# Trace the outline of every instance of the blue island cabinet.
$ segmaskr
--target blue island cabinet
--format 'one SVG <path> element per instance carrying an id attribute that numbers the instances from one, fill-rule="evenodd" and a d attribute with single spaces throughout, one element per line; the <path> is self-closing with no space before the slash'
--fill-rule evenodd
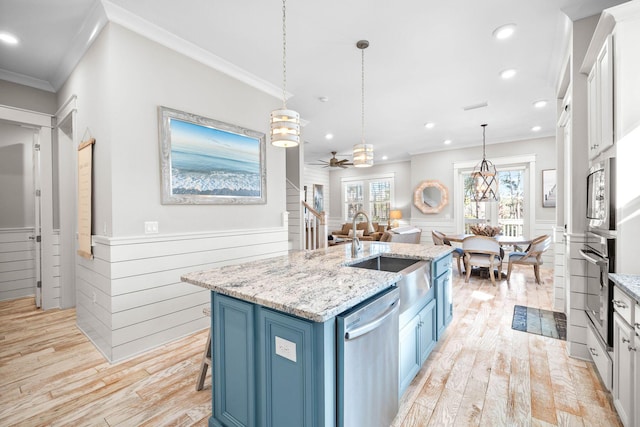
<path id="1" fill-rule="evenodd" d="M 279 312 L 254 304 L 212 292 L 213 369 L 213 413 L 208 426 L 286 427 L 317 426 L 335 426 L 336 413 L 335 404 L 336 377 L 335 356 L 335 317 L 323 323 L 314 322 Z"/>
<path id="2" fill-rule="evenodd" d="M 447 326 L 451 323 L 453 316 L 452 289 L 452 257 L 450 254 L 433 261 L 432 266 L 432 276 L 435 289 L 437 305 L 437 315 L 436 324 L 437 338 L 439 341 Z"/>

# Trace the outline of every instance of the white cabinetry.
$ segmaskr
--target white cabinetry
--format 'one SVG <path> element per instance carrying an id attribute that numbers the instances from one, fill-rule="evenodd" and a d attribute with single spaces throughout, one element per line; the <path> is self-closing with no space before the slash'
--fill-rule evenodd
<path id="1" fill-rule="evenodd" d="M 614 107 L 613 90 L 613 44 L 612 37 L 610 34 L 606 39 L 604 44 L 600 50 L 592 67 L 588 75 L 588 132 L 589 158 L 592 159 L 596 157 L 604 150 L 613 145 L 614 139 L 613 111 Z"/>
<path id="2" fill-rule="evenodd" d="M 640 400 L 640 304 L 635 304 L 635 311 L 634 326 L 635 334 L 635 341 L 633 345 L 635 362 L 634 366 L 635 370 L 635 384 L 634 388 L 635 404 L 634 403 L 635 409 L 634 419 L 636 426 L 640 426 L 640 402 L 637 401 Z"/>
<path id="3" fill-rule="evenodd" d="M 636 380 L 637 352 L 638 340 L 634 331 L 634 308 L 635 304 L 632 299 L 615 286 L 614 291 L 614 360 L 613 391 L 614 405 L 623 424 L 627 427 L 634 426 L 635 410 L 635 395 L 637 387 Z"/>

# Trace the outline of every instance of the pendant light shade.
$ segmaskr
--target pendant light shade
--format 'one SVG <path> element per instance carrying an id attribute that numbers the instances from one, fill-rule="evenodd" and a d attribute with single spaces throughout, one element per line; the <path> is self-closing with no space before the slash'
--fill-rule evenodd
<path id="1" fill-rule="evenodd" d="M 353 154 L 353 163 L 355 167 L 368 167 L 373 166 L 374 160 L 373 145 L 363 143 L 354 145 Z"/>
<path id="2" fill-rule="evenodd" d="M 498 188 L 498 176 L 496 168 L 493 163 L 485 159 L 485 133 L 487 124 L 482 124 L 483 132 L 483 156 L 482 160 L 474 169 L 471 176 L 473 180 L 474 190 L 473 194 L 475 202 L 497 201 L 499 197 Z"/>
<path id="3" fill-rule="evenodd" d="M 285 109 L 279 109 L 271 112 L 271 131 L 270 136 L 272 145 L 279 147 L 294 147 L 299 145 L 300 139 L 300 116 L 296 111 Z"/>
<path id="4" fill-rule="evenodd" d="M 374 165 L 374 158 L 373 145 L 365 143 L 364 130 L 365 129 L 364 122 L 365 115 L 364 110 L 365 89 L 364 80 L 365 75 L 364 68 L 364 50 L 369 46 L 369 42 L 366 40 L 361 40 L 356 43 L 357 48 L 361 50 L 362 59 L 361 60 L 362 67 L 361 76 L 362 80 L 361 89 L 362 93 L 361 102 L 361 120 L 362 128 L 361 143 L 354 145 L 353 154 L 353 161 L 354 167 L 369 167 Z"/>
<path id="5" fill-rule="evenodd" d="M 271 111 L 270 128 L 270 136 L 271 144 L 278 147 L 294 147 L 299 145 L 300 141 L 300 115 L 295 111 L 287 109 L 286 102 L 286 0 L 282 0 L 282 23 L 283 45 L 283 55 L 282 59 L 283 69 L 283 82 L 282 86 L 283 94 L 283 108 Z"/>

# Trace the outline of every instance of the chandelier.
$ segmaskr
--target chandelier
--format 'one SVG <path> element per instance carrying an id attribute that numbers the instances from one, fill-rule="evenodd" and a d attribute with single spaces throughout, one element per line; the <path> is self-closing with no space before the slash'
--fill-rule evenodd
<path id="1" fill-rule="evenodd" d="M 357 48 L 361 50 L 362 60 L 361 58 L 362 70 L 361 75 L 362 79 L 361 90 L 362 94 L 361 101 L 361 125 L 362 129 L 361 138 L 361 143 L 354 145 L 353 152 L 353 163 L 355 167 L 368 167 L 373 166 L 374 160 L 373 145 L 365 143 L 364 131 L 365 125 L 364 101 L 365 97 L 365 90 L 364 79 L 365 75 L 364 64 L 364 50 L 369 46 L 369 42 L 366 40 L 361 40 L 356 43 Z"/>
<path id="2" fill-rule="evenodd" d="M 295 111 L 287 109 L 286 102 L 286 0 L 282 0 L 282 23 L 283 45 L 283 54 L 282 58 L 283 70 L 283 78 L 282 91 L 283 105 L 281 109 L 273 110 L 270 117 L 271 127 L 270 136 L 271 144 L 278 147 L 294 147 L 299 145 L 300 141 L 300 115 Z"/>
<path id="3" fill-rule="evenodd" d="M 483 156 L 482 160 L 474 169 L 471 176 L 473 180 L 474 186 L 473 198 L 477 202 L 497 201 L 499 196 L 498 193 L 498 179 L 496 167 L 489 161 L 485 157 L 485 134 L 487 124 L 482 124 L 483 132 Z"/>

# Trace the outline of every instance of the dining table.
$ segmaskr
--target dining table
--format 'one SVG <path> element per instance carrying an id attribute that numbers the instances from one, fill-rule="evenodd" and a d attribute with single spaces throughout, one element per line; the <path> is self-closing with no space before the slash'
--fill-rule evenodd
<path id="1" fill-rule="evenodd" d="M 521 251 L 523 246 L 524 247 L 528 246 L 533 240 L 522 236 L 513 236 L 497 235 L 495 236 L 487 236 L 495 238 L 501 247 L 513 247 L 513 250 L 517 251 Z M 475 236 L 474 234 L 462 233 L 458 233 L 456 234 L 452 234 L 444 235 L 444 239 L 450 241 L 448 242 L 462 243 L 466 237 Z M 488 270 L 485 268 L 473 268 L 471 274 L 477 275 L 488 276 Z M 506 274 L 501 271 L 496 271 L 501 279 L 506 278 Z M 501 248 L 501 257 L 504 258 L 503 250 Z"/>
<path id="2" fill-rule="evenodd" d="M 513 236 L 497 235 L 491 237 L 495 238 L 501 246 L 509 246 L 518 247 L 525 246 L 529 245 L 532 241 L 532 239 L 521 236 Z M 451 242 L 461 243 L 467 237 L 474 236 L 474 234 L 460 233 L 458 234 L 450 234 L 444 235 L 445 239 Z"/>

